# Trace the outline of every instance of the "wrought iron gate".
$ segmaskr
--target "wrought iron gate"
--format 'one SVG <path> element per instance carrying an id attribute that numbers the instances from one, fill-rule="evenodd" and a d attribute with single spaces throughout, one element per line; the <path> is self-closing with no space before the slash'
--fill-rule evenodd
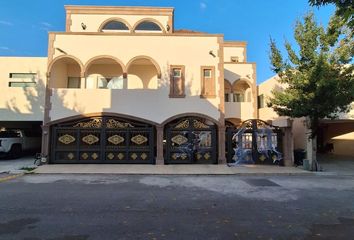
<path id="1" fill-rule="evenodd" d="M 187 118 L 180 119 L 169 124 L 165 128 L 165 138 L 166 142 L 165 147 L 165 162 L 169 164 L 180 163 L 212 164 L 217 162 L 217 149 L 216 126 L 214 123 L 204 119 L 193 117 L 185 117 Z"/>
<path id="2" fill-rule="evenodd" d="M 108 117 L 99 117 L 84 119 L 74 122 L 59 124 L 52 127 L 51 158 L 50 163 L 129 163 L 150 164 L 154 163 L 155 153 L 155 141 L 154 136 L 155 130 L 152 125 L 130 121 L 114 117 Z"/>
<path id="3" fill-rule="evenodd" d="M 249 119 L 251 120 L 244 121 L 239 128 L 228 127 L 226 133 L 226 157 L 228 163 L 255 164 L 271 164 L 282 165 L 283 161 L 281 151 L 282 133 L 280 129 L 261 120 L 255 119 Z"/>

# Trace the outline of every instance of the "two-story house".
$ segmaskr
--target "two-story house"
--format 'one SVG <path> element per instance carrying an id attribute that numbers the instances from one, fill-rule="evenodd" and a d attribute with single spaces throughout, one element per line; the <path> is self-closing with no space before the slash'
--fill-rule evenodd
<path id="1" fill-rule="evenodd" d="M 42 153 L 50 163 L 147 163 L 152 164 L 195 163 L 225 163 L 225 123 L 237 125 L 244 120 L 257 117 L 256 64 L 247 62 L 246 43 L 237 41 L 224 41 L 223 34 L 211 34 L 185 30 L 175 30 L 174 25 L 174 8 L 141 7 L 77 6 L 65 6 L 66 14 L 66 32 L 49 32 L 48 56 L 44 58 L 10 57 L 0 57 L 0 70 L 2 89 L 6 94 L 0 94 L 0 122 L 3 127 L 42 125 L 43 133 Z"/>

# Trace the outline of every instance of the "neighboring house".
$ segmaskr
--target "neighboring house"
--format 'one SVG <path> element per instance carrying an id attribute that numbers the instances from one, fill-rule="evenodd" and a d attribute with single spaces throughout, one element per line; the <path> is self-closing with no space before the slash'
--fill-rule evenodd
<path id="1" fill-rule="evenodd" d="M 52 163 L 154 163 L 158 164 L 171 163 L 225 163 L 225 122 L 237 125 L 245 119 L 258 118 L 257 105 L 256 64 L 247 62 L 246 42 L 224 41 L 223 34 L 210 34 L 191 31 L 174 29 L 174 8 L 139 7 L 65 6 L 66 12 L 66 32 L 49 32 L 48 56 L 44 58 L 12 57 L 0 57 L 0 70 L 2 89 L 6 94 L 0 95 L 0 122 L 2 127 L 30 127 L 34 124 L 43 125 L 42 153 Z M 193 154 L 189 154 L 190 146 L 197 146 Z"/>
<path id="2" fill-rule="evenodd" d="M 354 103 L 353 101 L 351 111 L 348 113 L 341 113 L 337 119 L 327 119 L 321 120 L 320 128 L 317 139 L 317 144 L 318 152 L 322 152 L 324 153 L 329 152 L 340 155 L 354 156 Z M 259 106 L 258 113 L 260 118 L 267 121 L 278 121 L 279 119 L 283 119 L 286 117 L 279 117 L 276 112 L 274 112 L 272 108 L 267 107 L 267 98 L 272 97 L 272 90 L 281 91 L 287 86 L 278 82 L 278 77 L 275 76 L 259 84 L 258 89 L 258 98 Z M 305 118 L 298 118 L 293 120 L 292 130 L 294 142 L 294 149 L 306 149 L 306 127 Z"/>

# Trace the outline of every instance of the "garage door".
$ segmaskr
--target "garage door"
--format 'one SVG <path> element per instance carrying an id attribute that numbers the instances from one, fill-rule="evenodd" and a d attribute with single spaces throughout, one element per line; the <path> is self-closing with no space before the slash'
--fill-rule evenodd
<path id="1" fill-rule="evenodd" d="M 203 118 L 191 117 L 186 117 L 174 121 L 166 125 L 165 130 L 165 139 L 166 143 L 165 148 L 165 163 L 170 164 L 213 164 L 217 162 L 217 136 L 216 125 L 212 122 Z"/>
<path id="2" fill-rule="evenodd" d="M 50 163 L 120 163 L 153 164 L 155 156 L 155 145 L 154 136 L 155 130 L 152 125 L 114 117 L 97 117 L 95 118 L 86 118 L 76 122 L 62 123 L 52 127 L 52 133 L 51 156 Z"/>

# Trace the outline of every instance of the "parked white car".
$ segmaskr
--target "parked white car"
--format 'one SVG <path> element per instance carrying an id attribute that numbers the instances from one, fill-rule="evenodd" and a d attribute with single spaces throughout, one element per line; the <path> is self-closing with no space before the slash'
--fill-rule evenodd
<path id="1" fill-rule="evenodd" d="M 38 134 L 33 134 L 31 131 L 15 129 L 0 131 L 0 156 L 10 156 L 15 158 L 20 156 L 24 151 L 39 151 L 41 146 L 41 138 Z"/>

